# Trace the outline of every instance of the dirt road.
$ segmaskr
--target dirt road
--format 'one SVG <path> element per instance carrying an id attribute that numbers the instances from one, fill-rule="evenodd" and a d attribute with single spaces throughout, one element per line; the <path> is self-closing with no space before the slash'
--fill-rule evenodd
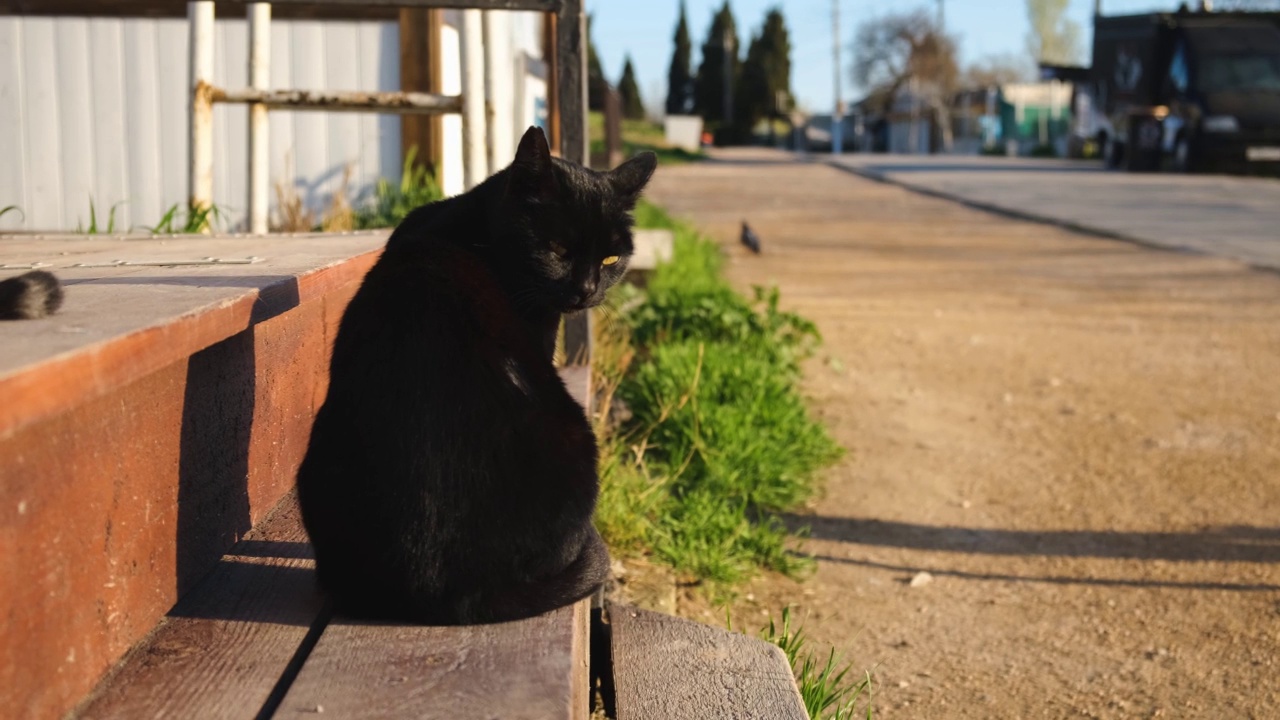
<path id="1" fill-rule="evenodd" d="M 877 671 L 880 718 L 1280 718 L 1280 275 L 1249 269 L 1233 261 L 1167 253 L 990 215 L 777 154 L 743 151 L 719 155 L 723 161 L 660 170 L 650 196 L 726 245 L 735 283 L 778 283 L 786 304 L 818 322 L 826 345 L 807 368 L 806 390 L 848 453 L 808 518 L 819 566 L 805 596 L 774 582 L 776 593 L 798 603 L 810 633 Z M 764 241 L 764 255 L 751 257 L 737 245 L 738 221 L 747 217 Z"/>

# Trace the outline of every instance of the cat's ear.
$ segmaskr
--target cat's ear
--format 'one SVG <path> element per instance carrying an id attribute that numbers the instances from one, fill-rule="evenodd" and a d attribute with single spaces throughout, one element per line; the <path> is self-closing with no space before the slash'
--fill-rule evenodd
<path id="1" fill-rule="evenodd" d="M 657 163 L 657 155 L 652 152 L 644 152 L 624 163 L 610 173 L 610 180 L 618 193 L 629 198 L 638 198 L 640 194 L 648 183 L 656 169 Z"/>
<path id="2" fill-rule="evenodd" d="M 534 125 L 528 129 L 520 141 L 514 162 L 511 167 L 511 176 L 507 192 L 511 195 L 542 199 L 549 199 L 554 193 L 555 188 L 550 149 L 542 130 Z"/>

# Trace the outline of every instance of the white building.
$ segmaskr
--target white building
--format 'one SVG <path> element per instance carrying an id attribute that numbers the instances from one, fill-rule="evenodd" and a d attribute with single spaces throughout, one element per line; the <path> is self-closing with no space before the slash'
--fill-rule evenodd
<path id="1" fill-rule="evenodd" d="M 91 201 L 101 229 L 112 207 L 117 230 L 154 225 L 172 205 L 185 206 L 188 196 L 189 32 L 183 4 L 155 0 L 153 17 L 124 17 L 109 8 L 94 17 L 51 14 L 0 17 L 0 159 L 0 208 L 15 206 L 19 211 L 0 215 L 0 231 L 69 230 L 88 225 Z M 398 181 L 403 158 L 401 118 L 395 115 L 272 111 L 270 123 L 271 186 L 293 186 L 310 210 L 321 211 L 350 171 L 349 195 L 367 192 L 380 176 Z M 395 9 L 350 10 L 350 17 L 303 19 L 278 10 L 271 31 L 271 85 L 272 89 L 401 91 L 400 29 Z M 511 159 L 520 134 L 531 124 L 545 124 L 547 104 L 546 66 L 543 60 L 543 14 L 491 12 L 486 21 L 486 60 L 496 68 L 489 97 L 508 100 L 491 102 L 491 153 L 499 168 Z M 214 202 L 225 214 L 223 229 L 243 229 L 247 207 L 247 108 L 242 105 L 217 105 L 214 114 Z M 234 88 L 248 86 L 247 21 L 220 14 L 216 26 L 215 85 Z M 459 48 L 460 11 L 445 11 L 440 35 L 441 93 L 455 95 L 462 91 Z M 444 115 L 439 174 L 447 195 L 462 191 L 461 117 Z"/>

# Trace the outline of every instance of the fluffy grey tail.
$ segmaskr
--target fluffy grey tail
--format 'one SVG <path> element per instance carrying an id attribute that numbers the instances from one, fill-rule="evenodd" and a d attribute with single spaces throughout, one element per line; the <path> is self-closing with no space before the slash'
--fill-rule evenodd
<path id="1" fill-rule="evenodd" d="M 19 276 L 0 281 L 0 320 L 27 319 L 43 318 L 56 312 L 62 304 L 64 296 L 61 284 L 54 275 L 46 271 L 36 270 Z"/>

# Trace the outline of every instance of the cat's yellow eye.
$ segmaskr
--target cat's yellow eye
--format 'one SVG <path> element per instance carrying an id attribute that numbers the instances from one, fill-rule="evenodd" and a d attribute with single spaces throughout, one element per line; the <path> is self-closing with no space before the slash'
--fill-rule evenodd
<path id="1" fill-rule="evenodd" d="M 601 261 L 602 265 L 607 266 L 611 266 L 617 264 L 620 260 L 620 256 L 610 256 L 605 258 Z"/>
<path id="2" fill-rule="evenodd" d="M 560 244 L 555 242 L 550 242 L 549 244 L 550 248 L 554 254 L 560 257 L 565 257 L 568 252 L 567 248 Z"/>

